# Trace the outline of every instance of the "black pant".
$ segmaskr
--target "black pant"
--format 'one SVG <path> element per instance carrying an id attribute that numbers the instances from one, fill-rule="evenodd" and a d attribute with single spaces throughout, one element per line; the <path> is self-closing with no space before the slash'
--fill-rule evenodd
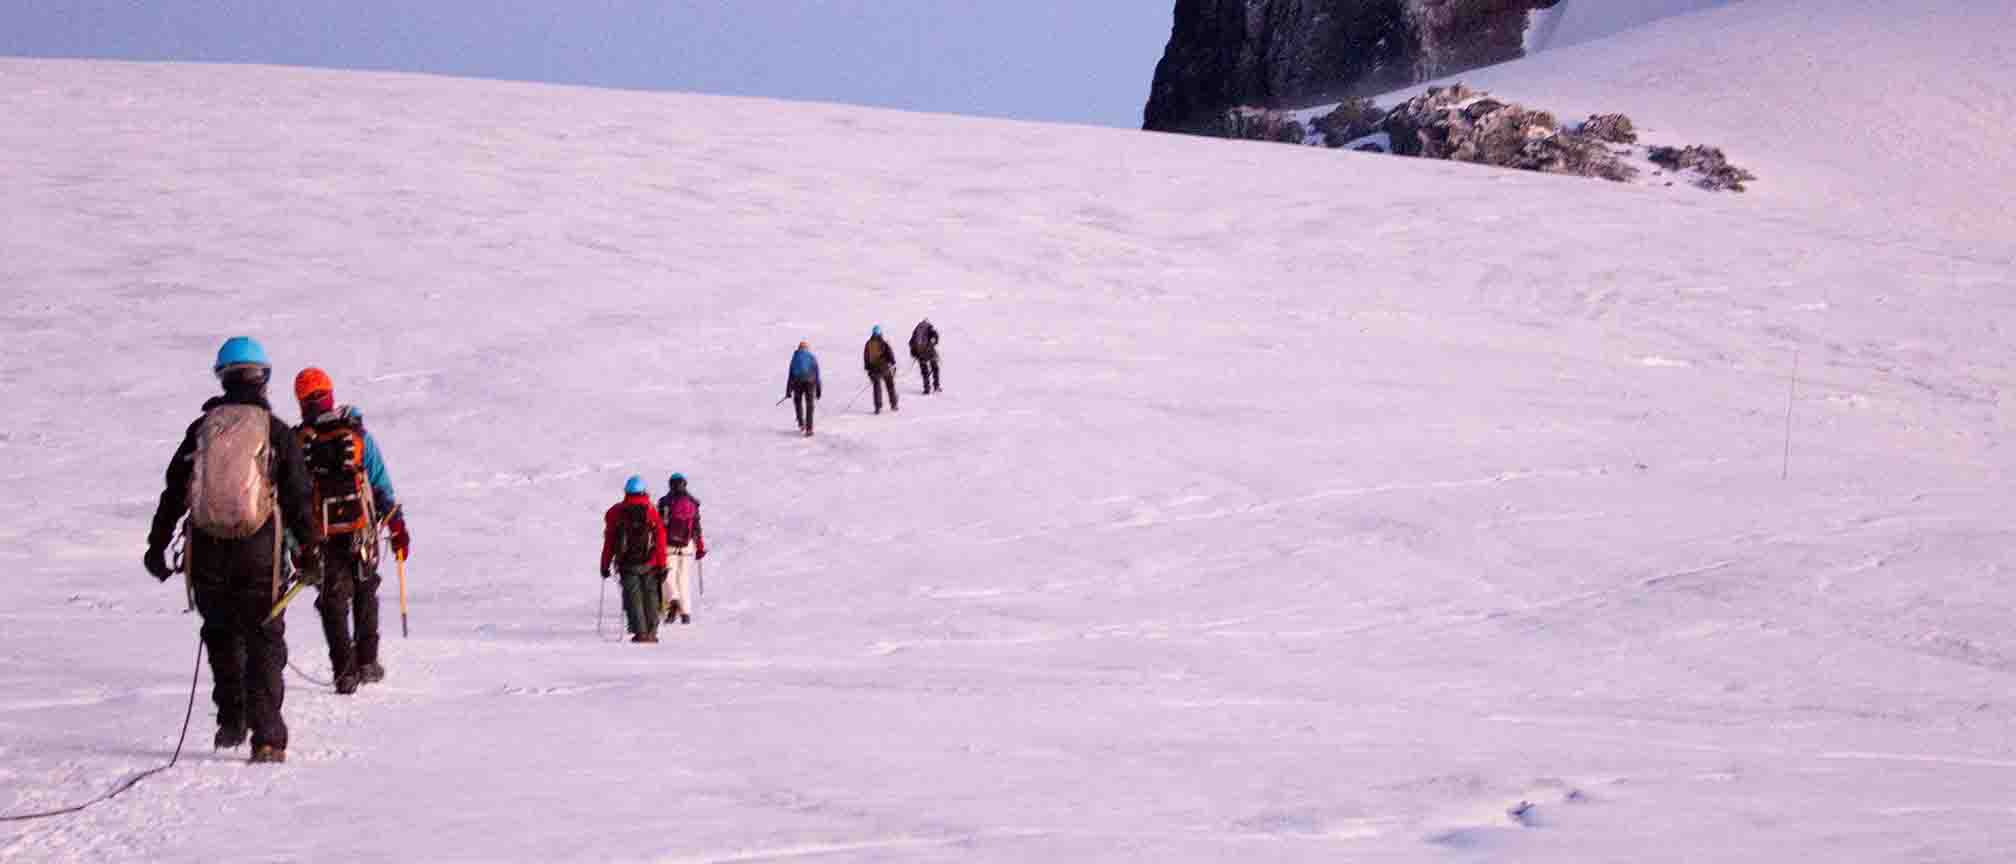
<path id="1" fill-rule="evenodd" d="M 378 662 L 379 632 L 379 609 L 378 590 L 382 582 L 374 562 L 367 561 L 348 539 L 335 539 L 325 544 L 322 578 L 316 603 L 329 652 L 332 671 L 338 678 L 358 675 L 361 665 Z"/>
<path id="2" fill-rule="evenodd" d="M 897 395 L 895 385 L 893 366 L 877 370 L 868 370 L 874 392 L 874 408 L 879 414 L 883 403 L 883 394 L 886 389 L 890 408 L 897 409 Z"/>
<path id="3" fill-rule="evenodd" d="M 916 358 L 917 367 L 920 373 L 924 392 L 928 393 L 936 389 L 942 389 L 939 370 L 939 362 L 936 356 Z"/>
<path id="4" fill-rule="evenodd" d="M 816 397 L 815 387 L 808 383 L 793 383 L 791 393 L 798 425 L 801 430 L 811 430 L 813 426 Z"/>
<path id="5" fill-rule="evenodd" d="M 187 556 L 197 608 L 202 617 L 201 636 L 209 656 L 219 728 L 250 729 L 254 746 L 287 747 L 288 731 L 281 714 L 287 658 L 284 617 L 262 624 L 277 597 L 274 534 L 276 525 L 271 521 L 260 532 L 245 540 L 218 540 L 193 531 Z"/>

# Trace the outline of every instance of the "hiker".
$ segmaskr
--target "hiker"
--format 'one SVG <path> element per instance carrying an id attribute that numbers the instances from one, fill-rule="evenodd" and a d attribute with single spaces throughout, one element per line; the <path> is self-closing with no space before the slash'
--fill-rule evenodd
<path id="1" fill-rule="evenodd" d="M 648 487 L 642 476 L 632 476 L 626 481 L 623 500 L 605 512 L 605 528 L 600 570 L 602 579 L 610 579 L 612 563 L 616 566 L 621 579 L 626 618 L 632 643 L 658 643 L 657 630 L 662 602 L 659 591 L 667 567 L 665 528 L 648 494 Z"/>
<path id="2" fill-rule="evenodd" d="M 269 616 L 280 590 L 283 529 L 299 551 L 296 566 L 311 580 L 319 570 L 318 544 L 309 511 L 309 480 L 297 442 L 288 427 L 273 415 L 265 394 L 272 367 L 262 346 L 248 337 L 233 337 L 221 346 L 212 369 L 224 392 L 203 404 L 203 416 L 190 425 L 169 465 L 142 562 L 148 572 L 163 583 L 173 574 L 165 556 L 178 522 L 187 514 L 185 564 L 211 669 L 218 728 L 213 744 L 219 749 L 237 748 L 251 732 L 251 763 L 284 763 L 289 731 L 282 717 L 286 652 L 284 617 Z"/>
<path id="3" fill-rule="evenodd" d="M 871 328 L 871 336 L 864 346 L 863 353 L 864 368 L 874 389 L 875 414 L 880 414 L 885 389 L 892 412 L 900 410 L 897 405 L 897 396 L 894 381 L 896 359 L 892 349 L 882 337 L 880 325 Z"/>
<path id="4" fill-rule="evenodd" d="M 360 684 L 382 681 L 385 672 L 379 660 L 380 529 L 388 529 L 393 554 L 404 561 L 410 548 L 410 537 L 380 449 L 365 427 L 362 412 L 335 402 L 332 379 L 320 368 L 302 369 L 293 383 L 303 422 L 294 430 L 310 473 L 314 519 L 323 543 L 320 551 L 323 568 L 316 605 L 327 644 L 336 693 L 353 694 Z"/>
<path id="5" fill-rule="evenodd" d="M 823 397 L 818 364 L 806 341 L 801 341 L 791 359 L 787 381 L 787 398 L 792 398 L 799 428 L 802 435 L 810 438 L 813 434 L 814 408 L 817 400 Z"/>
<path id="6" fill-rule="evenodd" d="M 665 530 L 668 555 L 669 573 L 660 589 L 664 599 L 664 621 L 670 624 L 675 618 L 679 624 L 691 624 L 692 596 L 689 589 L 696 562 L 704 559 L 707 553 L 700 520 L 699 501 L 688 492 L 687 480 L 681 473 L 672 473 L 668 480 L 668 493 L 658 501 L 658 514 Z"/>
<path id="7" fill-rule="evenodd" d="M 927 317 L 914 328 L 909 341 L 909 351 L 919 370 L 924 394 L 929 395 L 935 391 L 942 392 L 942 382 L 940 378 L 938 349 L 939 334 Z"/>

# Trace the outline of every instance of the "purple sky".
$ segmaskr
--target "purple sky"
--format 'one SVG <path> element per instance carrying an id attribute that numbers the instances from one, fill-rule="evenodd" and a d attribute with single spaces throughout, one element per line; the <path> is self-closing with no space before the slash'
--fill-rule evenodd
<path id="1" fill-rule="evenodd" d="M 930 111 L 1138 127 L 1154 68 L 1171 27 L 1172 0 L 217 0 L 10 0 L 0 3 L 0 55 L 243 62 L 393 70 L 608 86 L 839 101 Z"/>

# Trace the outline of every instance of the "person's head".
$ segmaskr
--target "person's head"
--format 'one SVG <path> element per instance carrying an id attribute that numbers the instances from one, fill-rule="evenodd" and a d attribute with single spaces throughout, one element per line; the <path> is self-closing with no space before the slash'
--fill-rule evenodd
<path id="1" fill-rule="evenodd" d="M 251 337 L 229 338 L 219 349 L 213 367 L 213 372 L 227 394 L 263 395 L 271 372 L 270 362 L 263 346 Z"/>
<path id="2" fill-rule="evenodd" d="M 879 337 L 882 332 L 882 328 L 878 325 L 874 325 L 871 329 L 871 337 Z"/>
<path id="3" fill-rule="evenodd" d="M 648 486 L 643 478 L 639 475 L 633 475 L 627 479 L 624 488 L 625 496 L 648 494 Z"/>
<path id="4" fill-rule="evenodd" d="M 318 368 L 310 367 L 301 371 L 294 380 L 294 394 L 300 405 L 303 419 L 310 420 L 325 415 L 334 409 L 333 383 L 327 373 Z"/>
<path id="5" fill-rule="evenodd" d="M 797 347 L 797 350 L 804 351 L 809 351 L 809 341 L 801 340 Z"/>
<path id="6" fill-rule="evenodd" d="M 683 474 L 674 472 L 668 477 L 668 485 L 669 491 L 673 494 L 677 494 L 685 491 L 687 487 L 687 481 Z"/>

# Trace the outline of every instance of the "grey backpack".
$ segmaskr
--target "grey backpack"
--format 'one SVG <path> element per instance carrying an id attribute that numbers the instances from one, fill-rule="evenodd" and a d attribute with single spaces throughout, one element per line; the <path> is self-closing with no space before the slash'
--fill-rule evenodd
<path id="1" fill-rule="evenodd" d="M 252 405 L 224 405 L 207 412 L 198 426 L 188 498 L 191 525 L 209 536 L 224 539 L 245 539 L 255 534 L 273 517 L 275 492 L 272 476 L 271 416 L 268 410 Z"/>

